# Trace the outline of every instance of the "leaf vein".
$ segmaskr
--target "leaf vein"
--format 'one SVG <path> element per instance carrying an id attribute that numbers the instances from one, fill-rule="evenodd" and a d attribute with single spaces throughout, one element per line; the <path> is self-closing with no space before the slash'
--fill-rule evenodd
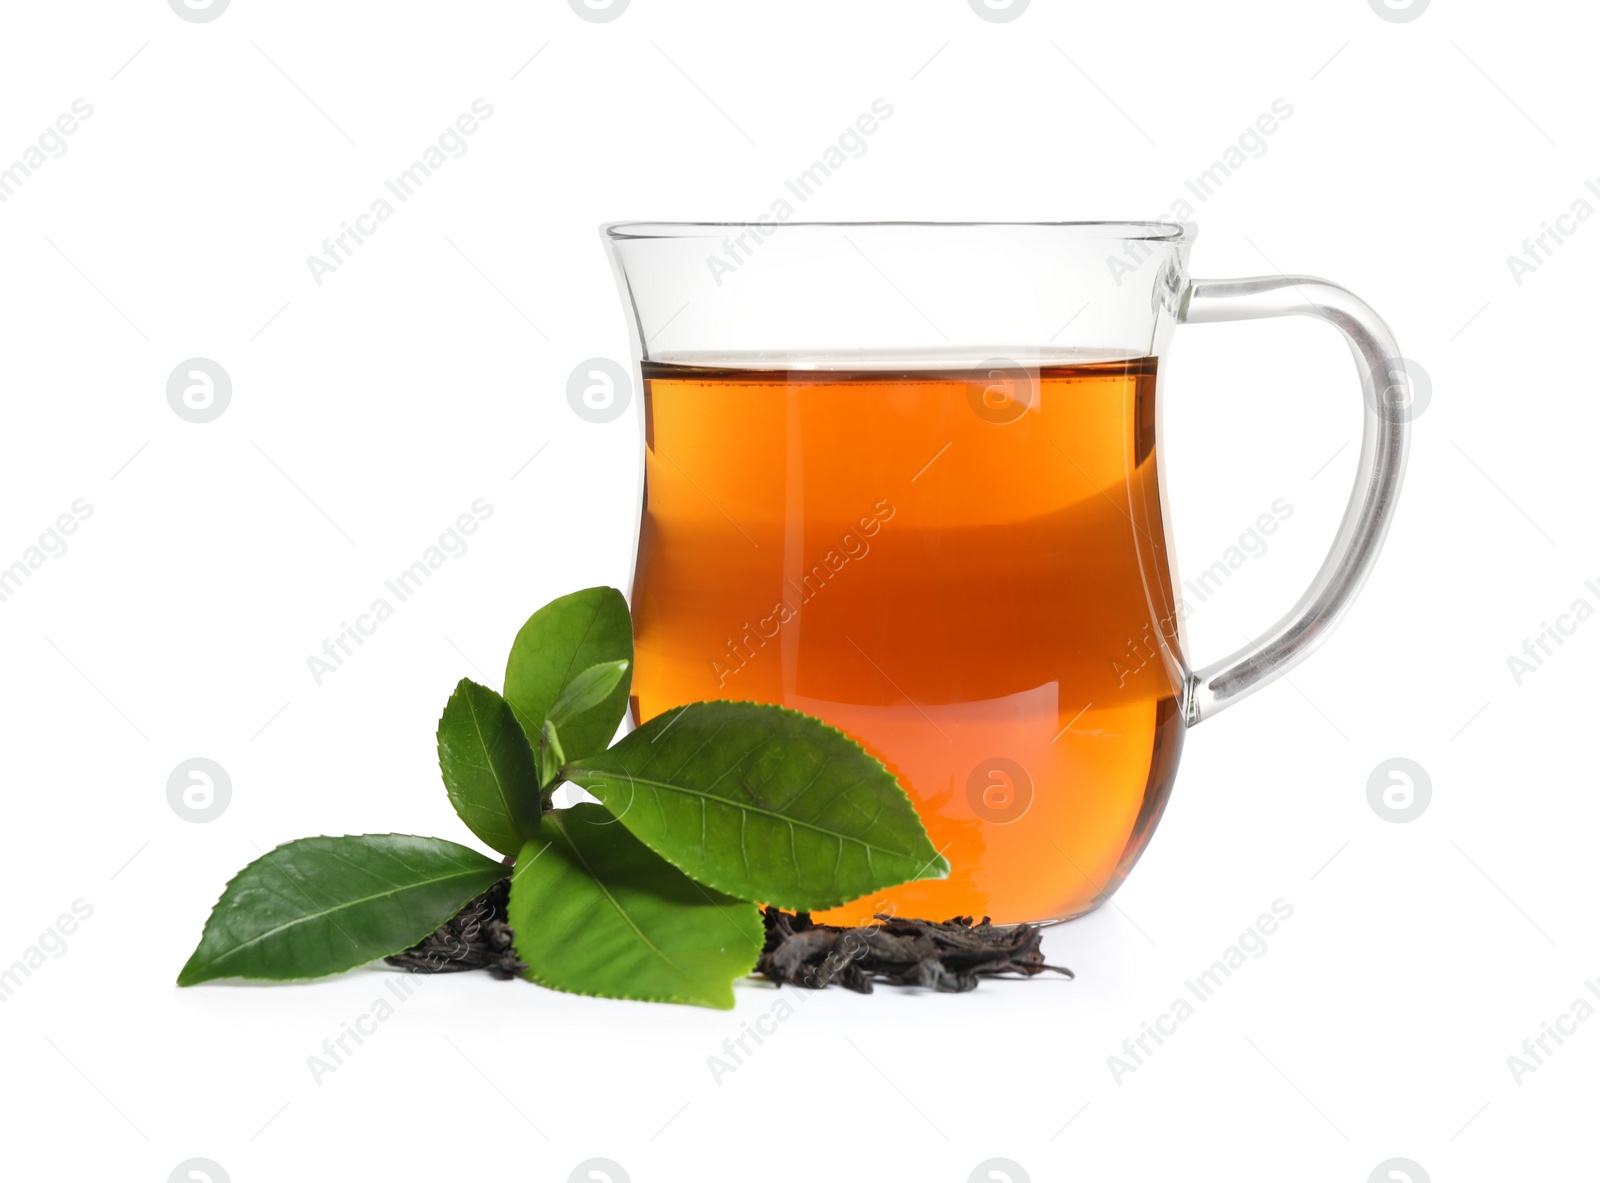
<path id="1" fill-rule="evenodd" d="M 207 964 L 211 967 L 220 966 L 232 958 L 280 932 L 302 925 L 331 918 L 336 913 L 373 901 L 396 895 L 401 892 L 482 875 L 481 869 L 468 869 L 448 875 L 397 886 L 392 890 L 377 893 L 323 909 L 313 914 L 299 916 L 259 934 L 225 951 Z"/>
<path id="2" fill-rule="evenodd" d="M 634 782 L 665 792 L 673 792 L 706 799 L 724 806 L 766 816 L 792 827 L 797 826 L 812 830 L 837 840 L 850 842 L 895 858 L 913 858 L 912 853 L 887 847 L 804 820 L 790 817 L 771 809 L 762 808 L 756 805 L 746 805 L 714 794 L 677 784 L 639 777 Z M 591 769 L 578 770 L 575 778 L 582 784 L 582 775 L 596 775 Z M 604 772 L 600 776 L 610 776 Z"/>

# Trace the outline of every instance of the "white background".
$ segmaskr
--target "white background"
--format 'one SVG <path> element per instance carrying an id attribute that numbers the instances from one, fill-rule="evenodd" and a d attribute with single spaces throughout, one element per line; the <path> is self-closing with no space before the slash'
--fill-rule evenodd
<path id="1" fill-rule="evenodd" d="M 1439 2 L 1409 24 L 1381 20 L 1366 3 L 1034 4 L 1011 23 L 982 21 L 963 0 L 771 5 L 637 1 L 614 23 L 588 23 L 558 0 L 461 6 L 238 0 L 209 24 L 142 2 L 8 5 L 0 48 L 0 167 L 83 97 L 94 113 L 0 208 L 0 566 L 17 559 L 79 497 L 93 513 L 1 608 L 6 831 L 0 966 L 20 957 L 79 898 L 94 912 L 0 1008 L 8 1177 L 157 1180 L 196 1156 L 245 1181 L 406 1175 L 564 1180 L 582 1159 L 610 1158 L 633 1180 L 964 1179 L 986 1158 L 1023 1177 L 1365 1180 L 1381 1160 L 1411 1158 L 1434 1180 L 1566 1177 L 1591 1156 L 1600 1022 L 1585 1023 L 1519 1084 L 1506 1061 L 1600 976 L 1593 912 L 1595 622 L 1516 685 L 1505 660 L 1600 578 L 1592 528 L 1592 279 L 1600 219 L 1584 224 L 1519 286 L 1504 261 L 1600 177 L 1592 112 L 1593 19 L 1585 8 Z M 549 597 L 629 574 L 637 428 L 581 421 L 563 395 L 578 360 L 627 353 L 625 325 L 595 228 L 603 219 L 751 219 L 879 96 L 895 114 L 802 211 L 808 219 L 1154 218 L 1280 97 L 1294 115 L 1196 214 L 1195 275 L 1315 274 L 1349 285 L 1379 309 L 1433 382 L 1389 545 L 1361 600 L 1327 645 L 1298 672 L 1191 734 L 1166 821 L 1114 907 L 1050 933 L 1045 949 L 1078 980 L 990 983 L 971 995 L 814 995 L 720 1085 L 706 1061 L 780 995 L 750 981 L 733 1013 L 576 998 L 476 975 L 429 981 L 335 1073 L 314 1084 L 306 1059 L 381 996 L 383 970 L 294 987 L 172 986 L 224 881 L 265 848 L 302 834 L 397 830 L 468 840 L 438 785 L 432 726 L 458 676 L 496 681 L 515 627 Z M 1284 321 L 1180 329 L 1166 374 L 1166 444 L 1180 574 L 1207 566 L 1280 496 L 1294 516 L 1189 623 L 1194 662 L 1210 662 L 1285 610 L 1318 566 L 1352 482 L 1360 411 L 1347 351 L 1325 325 Z M 480 496 L 495 510 L 476 536 L 337 673 L 315 686 L 305 660 Z M 495 112 L 449 164 L 320 287 L 304 262 L 480 96 Z M 1114 1080 L 1106 1062 L 1280 896 L 1295 909 L 1268 944 L 1133 1074 Z M 196 355 L 226 367 L 234 398 L 215 422 L 186 423 L 166 403 L 167 374 Z M 168 808 L 167 774 L 194 755 L 226 767 L 234 797 L 219 819 L 195 825 Z M 1393 825 L 1367 804 L 1368 773 L 1393 755 L 1421 762 L 1434 794 L 1420 819 Z"/>

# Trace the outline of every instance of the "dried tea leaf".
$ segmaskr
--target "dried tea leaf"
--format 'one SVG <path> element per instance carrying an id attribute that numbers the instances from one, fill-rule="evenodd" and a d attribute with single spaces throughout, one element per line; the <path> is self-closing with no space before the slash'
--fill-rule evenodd
<path id="1" fill-rule="evenodd" d="M 515 957 L 512 931 L 506 918 L 510 879 L 502 879 L 487 891 L 468 903 L 459 914 L 412 947 L 384 958 L 387 963 L 414 973 L 450 973 L 483 968 L 504 981 L 518 976 L 527 968 Z"/>
<path id="2" fill-rule="evenodd" d="M 769 906 L 762 914 L 767 935 L 757 971 L 777 983 L 818 990 L 834 983 L 862 993 L 871 993 L 874 981 L 897 985 L 925 987 L 940 992 L 965 992 L 975 988 L 982 977 L 1006 975 L 1032 976 L 1047 971 L 1073 978 L 1071 970 L 1046 964 L 1041 950 L 1042 928 L 1033 925 L 991 926 L 987 917 L 975 925 L 970 917 L 958 917 L 942 923 L 878 915 L 879 924 L 857 927 L 842 927 L 812 923 L 809 914 L 789 915 Z"/>

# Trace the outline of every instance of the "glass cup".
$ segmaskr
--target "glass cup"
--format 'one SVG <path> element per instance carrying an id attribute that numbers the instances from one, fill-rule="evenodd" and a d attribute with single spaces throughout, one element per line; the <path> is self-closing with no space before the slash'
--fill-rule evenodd
<path id="1" fill-rule="evenodd" d="M 1402 359 L 1382 319 L 1346 289 L 1305 276 L 1193 281 L 1186 270 L 1193 226 L 1150 222 L 1025 224 L 765 223 L 744 224 L 613 223 L 601 229 L 619 281 L 643 386 L 641 515 L 631 599 L 636 635 L 634 723 L 686 702 L 724 698 L 770 702 L 811 713 L 851 735 L 897 775 L 952 869 L 948 880 L 910 884 L 826 913 L 830 922 L 859 923 L 882 911 L 934 919 L 989 915 L 997 924 L 1069 918 L 1089 912 L 1116 890 L 1147 844 L 1169 796 L 1186 730 L 1275 679 L 1309 655 L 1347 608 L 1377 558 L 1403 476 L 1410 414 Z M 1365 395 L 1358 478 L 1330 553 L 1302 599 L 1258 639 L 1216 664 L 1190 667 L 1169 541 L 1160 442 L 1162 361 L 1176 325 L 1297 314 L 1328 320 L 1351 344 Z"/>

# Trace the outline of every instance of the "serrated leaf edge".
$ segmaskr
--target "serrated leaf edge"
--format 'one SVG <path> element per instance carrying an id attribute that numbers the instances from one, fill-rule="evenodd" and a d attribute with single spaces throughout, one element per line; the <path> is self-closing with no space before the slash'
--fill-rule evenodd
<path id="1" fill-rule="evenodd" d="M 932 842 L 915 804 L 895 776 L 882 761 L 847 733 L 813 715 L 782 705 L 741 700 L 715 699 L 682 704 L 669 708 L 641 724 L 637 730 L 670 714 L 696 706 L 722 705 L 755 706 L 797 716 L 819 725 L 850 743 L 890 779 L 894 789 L 907 804 L 916 818 L 930 847 Z M 907 883 L 948 878 L 950 867 L 948 860 L 938 850 L 916 877 L 876 887 L 870 891 L 881 891 Z M 847 895 L 838 898 L 828 897 L 822 902 L 789 903 L 776 899 L 746 902 L 773 905 L 787 910 L 820 911 L 840 906 L 860 897 Z M 697 882 L 740 900 L 746 899 L 741 892 L 692 873 L 666 853 L 646 843 L 654 853 Z M 562 768 L 556 783 L 567 778 L 568 769 L 580 768 L 585 761 L 577 760 Z M 598 753 L 589 759 L 601 757 L 606 753 Z M 926 873 L 937 868 L 937 874 Z"/>
<path id="2" fill-rule="evenodd" d="M 520 845 L 534 835 L 521 836 L 518 851 L 503 850 L 490 841 L 473 826 L 457 807 L 448 782 L 444 777 L 444 745 L 441 736 L 445 717 L 457 695 L 462 693 L 463 686 L 471 685 L 488 691 L 504 702 L 525 741 L 528 745 L 536 782 L 540 777 L 538 752 L 521 719 L 501 693 L 470 678 L 462 677 L 447 700 L 435 725 L 436 754 L 442 780 L 445 784 L 447 797 L 457 817 L 475 837 L 502 855 L 514 855 L 520 851 Z M 491 759 L 488 770 L 495 783 L 513 831 L 517 831 L 517 818 Z M 476 709 L 468 697 L 465 702 L 472 716 L 479 739 L 487 757 L 488 751 Z M 541 813 L 535 812 L 535 834 Z"/>
<path id="3" fill-rule="evenodd" d="M 464 896 L 451 912 L 434 925 L 398 947 L 323 974 L 274 976 L 227 974 L 208 974 L 203 977 L 189 977 L 188 973 L 217 914 L 217 908 L 237 881 L 252 867 L 269 858 L 278 851 L 297 843 L 317 838 L 337 840 L 345 838 L 406 838 L 446 842 L 453 841 L 429 836 L 389 832 L 381 834 L 309 835 L 283 842 L 249 862 L 230 878 L 212 906 L 202 930 L 201 938 L 176 979 L 177 986 L 188 987 L 211 981 L 238 978 L 251 981 L 275 981 L 290 982 L 313 981 L 343 973 L 410 948 L 459 912 L 479 892 Z M 472 851 L 489 861 L 493 861 L 490 856 Z M 467 850 L 473 849 L 451 842 Z"/>
<path id="4" fill-rule="evenodd" d="M 749 967 L 742 970 L 726 984 L 726 998 L 708 999 L 684 995 L 649 995 L 576 989 L 548 981 L 537 974 L 532 963 L 517 950 L 517 955 L 525 964 L 522 976 L 527 980 L 552 991 L 587 997 L 653 1003 L 702 1006 L 708 1009 L 731 1010 L 737 1005 L 732 983 L 748 976 L 753 972 L 761 954 L 761 942 L 757 941 L 756 951 Z M 584 871 L 610 899 L 611 894 L 588 866 L 587 860 L 583 860 Z M 732 896 L 736 902 L 753 907 L 754 903 Z M 514 893 L 516 885 L 516 873 L 513 867 L 511 888 Z M 626 913 L 622 913 L 635 930 L 640 931 Z M 511 925 L 513 933 L 513 947 L 515 951 L 515 925 Z M 681 873 L 688 874 L 672 864 Z M 555 839 L 549 839 L 552 845 Z M 613 898 L 613 906 L 617 906 Z"/>

